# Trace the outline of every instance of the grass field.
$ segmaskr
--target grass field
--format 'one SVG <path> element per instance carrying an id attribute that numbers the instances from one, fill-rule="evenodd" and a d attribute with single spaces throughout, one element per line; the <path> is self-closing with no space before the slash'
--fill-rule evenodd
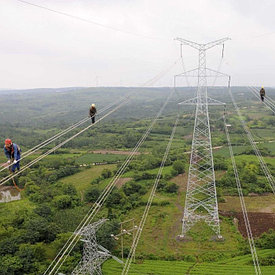
<path id="1" fill-rule="evenodd" d="M 239 275 L 244 275 L 255 274 L 254 266 L 250 263 L 251 261 L 251 255 L 246 255 L 244 256 L 236 257 L 226 261 L 220 261 L 212 263 L 189 262 L 185 261 L 174 261 L 152 260 L 144 260 L 146 261 L 137 260 L 136 263 L 132 263 L 128 274 L 135 275 L 141 274 L 154 275 L 163 274 L 167 275 L 178 274 L 193 274 L 212 275 L 221 274 L 230 275 L 234 274 Z M 113 260 L 108 260 L 103 266 L 103 275 L 116 275 L 121 274 L 122 269 L 122 265 L 121 265 Z M 266 275 L 270 275 L 275 273 L 275 266 L 261 266 L 262 274 Z M 270 250 L 263 250 L 258 252 L 258 256 L 263 256 L 274 255 L 274 251 Z"/>
<path id="2" fill-rule="evenodd" d="M 94 166 L 90 168 L 68 177 L 61 179 L 59 182 L 66 184 L 66 183 L 71 184 L 75 186 L 78 192 L 82 192 L 86 190 L 90 185 L 91 181 L 99 177 L 104 169 L 108 169 L 112 170 L 115 169 L 116 165 L 97 165 L 99 166 Z"/>
<path id="3" fill-rule="evenodd" d="M 264 196 L 248 197 L 244 197 L 245 202 L 246 206 L 248 212 L 258 212 L 271 213 L 275 213 L 275 202 L 273 193 L 268 195 Z M 226 201 L 225 203 L 219 203 L 219 210 L 224 211 L 232 211 L 241 212 L 241 208 L 240 201 L 239 197 L 235 196 L 224 196 L 224 197 Z"/>
<path id="4" fill-rule="evenodd" d="M 112 154 L 97 154 L 93 153 L 95 154 L 85 154 L 76 159 L 76 163 L 81 164 L 88 164 L 102 162 L 115 162 L 124 160 L 127 156 L 126 155 Z"/>
<path id="5" fill-rule="evenodd" d="M 226 145 L 219 149 L 214 149 L 213 152 L 214 156 L 218 155 L 226 157 L 230 157 L 229 150 L 227 146 Z M 252 147 L 249 145 L 242 145 L 238 146 L 232 146 L 234 154 L 241 154 L 247 150 L 252 150 Z M 275 143 L 262 143 L 258 145 L 258 148 L 265 147 L 269 150 L 270 150 L 272 154 L 275 154 Z"/>

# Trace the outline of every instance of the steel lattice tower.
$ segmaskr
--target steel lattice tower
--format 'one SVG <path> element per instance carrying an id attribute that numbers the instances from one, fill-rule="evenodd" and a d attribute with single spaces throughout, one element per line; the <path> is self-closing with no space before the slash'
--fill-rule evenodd
<path id="1" fill-rule="evenodd" d="M 198 68 L 179 75 L 177 76 L 194 76 L 198 78 L 197 96 L 189 100 L 179 103 L 183 105 L 196 105 L 196 111 L 193 134 L 192 146 L 190 162 L 187 189 L 184 213 L 182 221 L 182 231 L 180 237 L 184 237 L 191 227 L 200 220 L 205 221 L 214 231 L 218 238 L 221 238 L 219 220 L 215 181 L 214 166 L 213 159 L 210 127 L 208 109 L 208 105 L 219 105 L 224 104 L 207 96 L 207 77 L 216 75 L 216 76 L 224 76 L 224 74 L 206 68 L 206 50 L 223 43 L 230 38 L 222 39 L 205 44 L 200 44 L 180 38 L 175 39 L 186 45 L 191 46 L 199 51 L 199 64 Z"/>
<path id="2" fill-rule="evenodd" d="M 107 219 L 103 219 L 99 221 L 92 224 L 90 224 L 82 229 L 77 234 L 82 236 L 82 240 L 84 243 L 84 247 L 82 259 L 73 271 L 72 274 L 75 275 L 80 275 L 102 274 L 101 267 L 102 263 L 110 257 L 112 257 L 111 253 L 106 249 L 99 245 L 96 240 L 96 232 L 102 225 Z"/>

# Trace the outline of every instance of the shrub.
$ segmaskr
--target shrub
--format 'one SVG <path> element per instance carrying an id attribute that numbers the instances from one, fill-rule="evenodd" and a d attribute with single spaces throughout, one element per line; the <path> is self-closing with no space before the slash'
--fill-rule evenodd
<path id="1" fill-rule="evenodd" d="M 185 169 L 184 171 L 184 162 L 180 161 L 181 160 L 178 160 L 174 161 L 174 162 L 172 166 L 173 168 L 177 173 L 177 174 L 181 174 L 184 173 Z"/>
<path id="2" fill-rule="evenodd" d="M 274 249 L 275 247 L 275 230 L 271 229 L 269 231 L 262 234 L 256 241 L 256 246 L 261 248 L 268 249 Z"/>
<path id="3" fill-rule="evenodd" d="M 101 174 L 101 175 L 103 179 L 109 178 L 113 175 L 112 174 L 111 170 L 107 169 L 104 169 Z"/>
<path id="4" fill-rule="evenodd" d="M 89 187 L 85 194 L 85 200 L 88 202 L 95 202 L 100 195 L 100 190 L 97 188 L 90 186 L 92 187 Z"/>
<path id="5" fill-rule="evenodd" d="M 146 193 L 147 191 L 146 187 L 140 183 L 134 182 L 130 182 L 126 183 L 123 187 L 123 190 L 126 195 L 129 196 L 133 194 L 137 193 L 142 195 Z"/>
<path id="6" fill-rule="evenodd" d="M 171 182 L 167 182 L 169 183 L 165 186 L 164 191 L 168 193 L 177 193 L 179 186 L 176 184 Z"/>
<path id="7" fill-rule="evenodd" d="M 70 208 L 72 205 L 72 198 L 68 195 L 59 195 L 61 196 L 56 196 L 53 201 L 54 205 L 59 209 L 63 209 Z"/>
<path id="8" fill-rule="evenodd" d="M 36 208 L 34 210 L 35 213 L 40 216 L 45 218 L 49 219 L 49 218 L 52 214 L 51 208 L 47 205 L 45 204 L 41 204 L 43 205 L 40 205 Z"/>

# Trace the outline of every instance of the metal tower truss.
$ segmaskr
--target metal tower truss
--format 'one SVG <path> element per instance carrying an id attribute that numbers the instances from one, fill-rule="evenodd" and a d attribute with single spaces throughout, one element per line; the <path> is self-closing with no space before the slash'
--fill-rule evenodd
<path id="1" fill-rule="evenodd" d="M 114 256 L 112 256 L 110 252 L 106 249 L 97 243 L 96 238 L 96 233 L 97 231 L 107 219 L 103 219 L 91 224 L 87 225 L 87 226 L 80 230 L 77 234 L 82 236 L 81 242 L 82 240 L 84 243 L 84 247 L 83 252 L 82 259 L 75 268 L 72 273 L 74 275 L 80 275 L 102 274 L 101 270 L 101 266 L 104 261 L 111 257 L 117 261 L 122 263 L 119 259 Z"/>
<path id="2" fill-rule="evenodd" d="M 182 231 L 180 237 L 183 238 L 193 225 L 199 221 L 202 220 L 211 227 L 219 239 L 222 238 L 220 234 L 220 230 L 217 199 L 213 159 L 211 137 L 208 109 L 208 105 L 225 105 L 222 102 L 212 99 L 207 96 L 207 77 L 228 76 L 219 72 L 206 68 L 206 50 L 223 43 L 230 38 L 226 38 L 222 39 L 205 44 L 200 44 L 180 38 L 175 38 L 183 44 L 193 47 L 199 51 L 199 64 L 198 68 L 175 76 L 175 78 L 181 76 L 198 77 L 197 97 L 179 103 L 179 105 L 196 105 L 196 110 L 191 153 L 189 171 L 185 207 L 182 222 Z"/>
<path id="3" fill-rule="evenodd" d="M 205 77 L 229 77 L 229 75 L 219 72 L 218 71 L 207 68 L 205 68 Z M 190 70 L 180 74 L 174 76 L 175 78 L 178 77 L 182 76 L 186 77 L 198 77 L 199 72 L 199 68 L 195 68 L 197 69 Z"/>

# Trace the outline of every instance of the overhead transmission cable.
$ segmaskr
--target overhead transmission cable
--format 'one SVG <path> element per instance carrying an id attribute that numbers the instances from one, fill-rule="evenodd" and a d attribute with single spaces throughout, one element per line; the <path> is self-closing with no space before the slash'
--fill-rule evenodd
<path id="1" fill-rule="evenodd" d="M 172 97 L 172 92 L 167 99 L 163 107 L 159 112 L 157 116 L 150 126 L 147 131 L 141 139 L 133 150 L 135 153 L 148 135 L 150 133 L 151 129 L 162 112 L 164 108 L 170 99 L 171 95 Z M 68 243 L 72 242 L 71 243 L 75 241 L 74 235 L 71 235 L 71 236 L 67 241 L 63 247 L 47 269 L 44 274 L 46 274 L 57 259 L 61 260 L 60 256 L 62 252 L 64 256 L 64 254 L 62 251 L 66 249 L 67 245 L 72 245 Z M 133 156 L 135 154 L 132 154 L 126 159 L 124 163 L 121 167 L 123 167 L 123 169 L 118 171 L 116 175 L 118 175 L 118 173 L 122 174 L 127 167 L 129 162 Z M 84 222 L 85 222 L 87 218 L 94 209 L 92 207 L 80 223 L 75 232 L 77 232 L 83 223 Z M 109 185 L 108 185 L 102 193 L 101 195 L 104 195 L 106 190 L 107 190 Z M 67 256 L 65 258 L 58 268 L 59 271 L 59 269 L 65 260 L 66 260 Z M 74 244 L 67 254 L 68 255 L 75 245 L 76 244 Z M 140 86 L 144 86 L 148 83 L 146 82 Z M 154 78 L 156 82 L 159 79 Z M 101 196 L 97 199 L 100 200 Z M 52 275 L 52 272 L 48 273 Z M 107 194 L 106 198 L 109 195 Z M 94 204 L 97 205 L 97 202 Z M 87 224 L 85 223 L 84 227 Z M 56 267 L 55 265 L 54 270 Z M 159 76 L 162 77 L 162 76 L 163 75 Z M 123 165 L 126 164 L 126 166 Z M 76 242 L 78 241 L 77 239 Z"/>
<path id="2" fill-rule="evenodd" d="M 160 181 L 163 169 L 169 153 L 170 149 L 179 120 L 179 114 L 178 114 L 168 142 L 165 153 L 164 153 L 162 161 L 160 166 L 153 186 L 150 194 L 144 211 L 136 233 L 131 247 L 126 261 L 124 265 L 123 270 L 121 274 L 125 275 L 128 274 L 129 269 L 133 259 L 133 257 L 135 254 L 136 249 L 142 233 L 142 231 L 146 222 L 150 208 L 156 192 L 159 182 Z"/>
<path id="3" fill-rule="evenodd" d="M 0 180 L 0 186 L 2 185 L 11 179 L 12 179 L 39 161 L 59 148 L 73 139 L 99 122 L 117 110 L 125 104 L 129 99 L 130 98 L 124 98 L 124 100 L 117 106 L 97 120 L 95 123 L 88 126 L 69 138 L 59 144 L 46 152 L 30 162 L 24 166 L 15 174 L 10 175 Z"/>
<path id="4" fill-rule="evenodd" d="M 71 18 L 77 20 L 87 23 L 95 25 L 106 29 L 110 29 L 110 30 L 123 33 L 129 35 L 137 36 L 138 37 L 142 37 L 147 39 L 160 40 L 164 40 L 164 38 L 154 37 L 149 36 L 128 31 L 122 29 L 99 23 L 93 20 L 87 19 L 77 16 L 67 13 L 57 10 L 49 8 L 46 7 L 41 5 L 35 4 L 31 2 L 23 0 L 16 0 L 16 1 L 29 5 L 48 11 L 54 13 Z M 166 39 L 165 39 L 166 41 L 168 40 Z"/>
<path id="5" fill-rule="evenodd" d="M 25 158 L 42 148 L 71 131 L 78 127 L 79 126 L 90 120 L 90 117 L 87 117 L 77 122 L 60 132 L 46 140 L 36 145 L 32 148 L 22 153 L 22 158 L 21 156 L 20 161 Z M 120 99 L 115 102 L 108 105 L 101 109 L 98 113 L 98 115 L 104 112 L 113 106 L 116 106 L 122 100 Z M 12 163 L 1 169 L 0 168 L 0 172 L 12 166 L 14 164 Z"/>
<path id="6" fill-rule="evenodd" d="M 223 116 L 225 130 L 229 149 L 230 153 L 231 160 L 233 168 L 239 196 L 244 220 L 249 244 L 253 261 L 255 272 L 258 275 L 262 275 L 261 271 L 258 258 L 254 240 L 250 224 L 246 207 L 243 194 L 239 176 L 237 168 L 230 138 L 228 128 L 226 121 L 225 114 Z"/>
<path id="7" fill-rule="evenodd" d="M 190 87 L 190 85 L 188 77 L 186 73 L 186 69 L 183 58 L 183 54 L 182 49 L 183 45 L 181 42 L 180 47 L 180 57 L 183 70 L 184 75 L 185 75 L 187 86 Z"/>
<path id="8" fill-rule="evenodd" d="M 64 130 L 50 138 L 35 146 L 24 153 L 22 155 L 21 160 L 26 157 L 30 155 L 40 149 L 49 144 L 53 141 L 57 139 L 67 133 L 84 123 L 90 119 L 90 117 L 88 117 L 83 119 Z M 139 86 L 141 87 L 148 86 L 148 83 L 152 84 L 151 85 L 162 77 L 167 73 L 177 64 L 178 60 L 175 61 L 175 62 L 166 69 L 160 73 L 158 74 L 153 78 Z M 115 106 L 125 99 L 129 97 L 127 96 L 114 102 L 103 108 L 98 114 L 100 114 L 105 111 L 111 107 Z M 13 165 L 13 163 L 10 164 L 0 169 L 0 172 L 4 170 Z M 8 178 L 10 179 L 14 177 L 11 175 L 5 178 L 0 180 L 0 185 L 2 185 L 2 181 L 3 181 Z M 20 169 L 22 170 L 24 167 Z M 18 172 L 17 175 L 19 174 Z"/>
<path id="9" fill-rule="evenodd" d="M 261 153 L 258 148 L 248 127 L 245 122 L 242 118 L 240 111 L 235 101 L 230 86 L 229 91 L 229 93 L 233 104 L 237 113 L 242 126 L 253 149 L 255 154 L 257 157 L 261 167 L 265 175 L 273 193 L 275 194 L 275 184 L 274 179 L 262 156 Z"/>
<path id="10" fill-rule="evenodd" d="M 275 104 L 271 98 L 270 97 L 266 97 L 265 95 L 265 99 L 262 103 L 266 106 L 275 114 Z M 260 100 L 259 94 L 257 88 L 255 87 L 249 87 L 251 86 L 248 87 L 251 92 Z"/>
<path id="11" fill-rule="evenodd" d="M 218 75 L 218 73 L 221 69 L 222 63 L 223 63 L 224 55 L 224 44 L 222 44 L 222 52 L 220 61 L 218 67 L 217 72 L 214 78 L 212 86 L 215 86 Z"/>
<path id="12" fill-rule="evenodd" d="M 170 71 L 171 71 L 172 68 L 179 62 L 180 58 L 178 59 L 171 64 L 168 68 L 164 70 L 151 79 L 150 79 L 144 83 L 143 82 L 142 87 L 151 86 L 157 81 L 155 80 L 157 80 L 161 78 Z"/>
<path id="13" fill-rule="evenodd" d="M 79 237 L 76 233 L 83 228 L 94 219 L 94 218 L 99 211 L 109 195 L 112 191 L 117 182 L 125 171 L 133 157 L 150 133 L 157 120 L 162 113 L 169 101 L 172 96 L 174 91 L 172 90 L 166 100 L 157 114 L 154 118 L 151 123 L 130 154 L 121 166 L 108 184 L 98 198 L 92 207 L 85 216 L 80 223 L 77 228 L 65 244 L 61 249 L 43 275 L 50 274 L 56 274 L 72 250 L 75 246 L 79 239 Z"/>

